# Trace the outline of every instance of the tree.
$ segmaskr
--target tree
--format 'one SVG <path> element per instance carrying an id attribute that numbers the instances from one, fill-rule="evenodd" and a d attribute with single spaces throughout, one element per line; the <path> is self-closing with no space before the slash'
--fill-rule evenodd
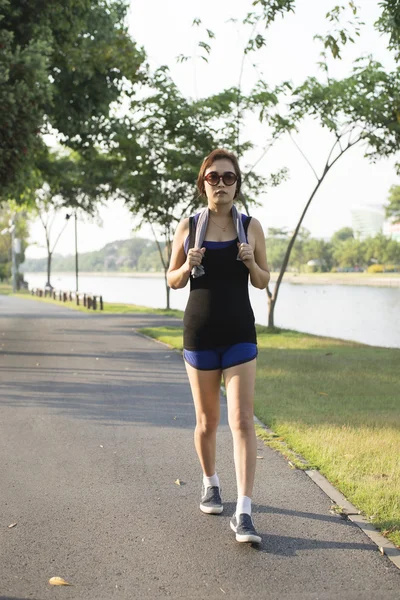
<path id="1" fill-rule="evenodd" d="M 327 175 L 338 160 L 357 144 L 365 145 L 365 156 L 374 161 L 394 154 L 400 146 L 399 100 L 398 93 L 400 78 L 400 72 L 386 73 L 381 66 L 370 57 L 357 60 L 349 77 L 342 80 L 335 80 L 330 75 L 328 65 L 328 52 L 335 58 L 341 58 L 341 50 L 347 43 L 353 43 L 360 33 L 361 23 L 354 2 L 348 1 L 347 6 L 336 6 L 326 15 L 332 29 L 325 35 L 314 36 L 324 45 L 319 64 L 324 74 L 325 82 L 311 76 L 301 85 L 296 88 L 288 81 L 272 89 L 262 77 L 247 98 L 243 93 L 241 87 L 244 61 L 249 53 L 263 47 L 267 42 L 265 34 L 260 32 L 261 27 L 268 28 L 278 14 L 282 15 L 293 10 L 294 2 L 276 2 L 272 0 L 262 0 L 252 3 L 256 10 L 248 14 L 243 23 L 252 28 L 248 42 L 245 47 L 237 94 L 236 126 L 238 139 L 244 109 L 258 113 L 260 122 L 264 124 L 268 133 L 268 141 L 261 156 L 279 139 L 286 135 L 291 138 L 312 169 L 317 181 L 308 198 L 296 227 L 289 241 L 273 293 L 267 286 L 269 309 L 269 325 L 274 326 L 274 312 L 281 283 L 305 216 L 310 205 Z M 332 133 L 333 140 L 322 170 L 318 173 L 299 147 L 294 137 L 305 120 L 310 118 L 317 120 L 321 126 Z M 350 10 L 350 21 L 343 24 L 342 20 L 346 10 Z M 232 115 L 227 122 L 231 124 L 236 120 Z"/>
<path id="2" fill-rule="evenodd" d="M 353 238 L 348 238 L 333 247 L 333 257 L 338 267 L 355 267 L 364 264 L 364 255 L 362 242 Z"/>
<path id="3" fill-rule="evenodd" d="M 400 222 L 400 186 L 392 185 L 389 191 L 389 195 L 388 199 L 389 203 L 386 207 L 386 216 L 390 218 L 395 222 Z"/>
<path id="4" fill-rule="evenodd" d="M 378 234 L 375 236 L 367 239 L 362 242 L 363 255 L 364 259 L 367 264 L 378 263 L 382 265 L 389 264 L 396 264 L 400 263 L 400 243 L 387 237 L 382 234 Z"/>
<path id="5" fill-rule="evenodd" d="M 307 264 L 310 260 L 317 261 L 317 270 L 323 272 L 330 271 L 333 265 L 332 252 L 332 246 L 331 244 L 320 239 L 313 239 L 311 238 L 306 240 L 303 244 L 304 260 L 304 264 Z"/>
<path id="6" fill-rule="evenodd" d="M 331 239 L 331 243 L 334 245 L 348 239 L 354 238 L 354 233 L 352 228 L 348 227 L 344 227 L 334 233 Z"/>
<path id="7" fill-rule="evenodd" d="M 213 148 L 213 138 L 191 103 L 183 97 L 170 78 L 167 67 L 163 67 L 157 70 L 151 80 L 150 93 L 141 100 L 132 100 L 129 112 L 116 126 L 118 134 L 115 138 L 115 147 L 111 149 L 112 165 L 116 173 L 116 190 L 133 213 L 142 219 L 141 224 L 146 223 L 151 226 L 158 248 L 165 274 L 167 301 L 167 308 L 169 308 L 169 289 L 166 278 L 171 253 L 172 235 L 177 223 L 187 211 L 191 211 L 202 203 L 195 191 L 196 170 L 204 156 Z M 165 244 L 158 241 L 160 231 Z"/>
<path id="8" fill-rule="evenodd" d="M 108 121 L 111 105 L 133 93 L 135 84 L 143 80 L 145 71 L 141 67 L 145 55 L 130 38 L 124 20 L 128 6 L 124 0 L 74 0 L 46 2 L 42 0 L 22 1 L 0 0 L 0 104 L 2 108 L 0 116 L 0 141 L 3 152 L 0 156 L 0 173 L 1 199 L 12 196 L 20 202 L 26 201 L 29 188 L 35 188 L 35 164 L 37 155 L 43 145 L 41 134 L 54 130 L 61 135 L 64 143 L 72 148 L 86 150 L 109 138 Z"/>
<path id="9" fill-rule="evenodd" d="M 98 203 L 105 199 L 111 190 L 111 186 L 107 185 L 108 175 L 107 171 L 104 167 L 104 156 L 93 150 L 80 155 L 76 152 L 62 155 L 58 153 L 42 153 L 38 166 L 38 172 L 43 185 L 36 191 L 35 204 L 35 211 L 43 226 L 45 234 L 47 253 L 47 286 L 51 288 L 51 270 L 53 253 L 73 211 L 80 209 L 94 216 Z M 65 222 L 52 243 L 52 231 L 55 218 L 61 212 L 65 212 Z"/>
<path id="10" fill-rule="evenodd" d="M 317 181 L 306 203 L 290 242 L 273 293 L 267 288 L 269 303 L 269 325 L 274 326 L 274 311 L 281 282 L 288 264 L 293 247 L 304 218 L 310 205 L 326 176 L 337 161 L 343 157 L 352 147 L 361 143 L 365 149 L 365 156 L 374 162 L 379 158 L 390 156 L 397 152 L 400 146 L 400 124 L 397 118 L 397 112 L 399 104 L 398 90 L 400 85 L 400 70 L 390 73 L 385 72 L 380 64 L 369 58 L 356 60 L 351 75 L 341 81 L 330 78 L 326 61 L 321 63 L 327 76 L 326 84 L 314 78 L 309 78 L 300 86 L 292 90 L 294 101 L 290 102 L 287 114 L 276 118 L 277 126 L 290 134 L 297 131 L 305 118 L 310 116 L 331 132 L 334 140 L 322 170 L 319 174 L 299 148 L 312 170 Z M 263 104 L 264 95 L 269 99 L 269 90 L 264 82 L 259 82 L 253 95 L 254 106 L 260 107 L 260 120 L 264 121 Z M 271 124 L 271 115 L 266 118 Z"/>
<path id="11" fill-rule="evenodd" d="M 0 207 L 0 231 L 3 233 L 0 236 L 0 281 L 9 279 L 11 275 L 12 239 L 11 233 L 8 231 L 10 223 L 11 217 L 14 217 L 15 228 L 15 238 L 19 239 L 21 243 L 21 252 L 16 255 L 16 268 L 25 261 L 25 251 L 28 244 L 29 230 L 28 232 L 29 220 L 29 216 L 13 202 L 9 202 Z M 17 287 L 19 287 L 19 281 L 17 281 Z"/>
<path id="12" fill-rule="evenodd" d="M 44 230 L 47 253 L 47 278 L 46 287 L 52 289 L 51 280 L 51 270 L 53 253 L 61 236 L 68 224 L 71 214 L 65 212 L 65 222 L 59 231 L 54 241 L 52 241 L 52 232 L 56 216 L 62 211 L 62 202 L 57 203 L 55 191 L 46 183 L 37 193 L 36 206 L 37 216 L 39 217 Z"/>
<path id="13" fill-rule="evenodd" d="M 224 99 L 212 98 L 196 102 L 185 99 L 171 79 L 167 67 L 161 67 L 151 77 L 149 94 L 140 100 L 133 99 L 129 112 L 115 127 L 119 134 L 114 139 L 115 147 L 110 150 L 110 168 L 115 171 L 116 192 L 124 199 L 131 211 L 152 228 L 165 274 L 167 305 L 169 309 L 169 288 L 166 277 L 172 250 L 172 236 L 178 222 L 204 204 L 204 199 L 199 196 L 195 184 L 199 168 L 204 157 L 218 146 L 228 146 L 233 143 L 232 131 L 225 128 L 224 123 L 218 122 L 219 116 L 230 110 L 233 95 L 229 92 Z M 255 189 L 260 183 L 261 178 L 253 177 L 247 181 L 248 188 Z"/>

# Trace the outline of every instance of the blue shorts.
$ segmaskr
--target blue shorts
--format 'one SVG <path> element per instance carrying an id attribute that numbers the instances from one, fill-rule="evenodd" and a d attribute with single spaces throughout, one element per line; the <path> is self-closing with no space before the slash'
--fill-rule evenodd
<path id="1" fill-rule="evenodd" d="M 251 361 L 257 357 L 258 352 L 256 343 L 240 343 L 230 346 L 224 346 L 209 350 L 190 350 L 184 349 L 183 354 L 184 360 L 194 368 L 200 370 L 222 370 Z"/>

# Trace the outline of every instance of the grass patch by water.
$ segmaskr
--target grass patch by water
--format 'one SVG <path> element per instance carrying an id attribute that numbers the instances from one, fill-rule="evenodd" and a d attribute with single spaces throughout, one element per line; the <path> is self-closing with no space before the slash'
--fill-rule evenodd
<path id="1" fill-rule="evenodd" d="M 307 468 L 316 468 L 353 503 L 394 543 L 400 547 L 400 350 L 366 346 L 361 344 L 278 329 L 270 333 L 266 327 L 257 326 L 259 351 L 255 399 L 255 415 L 274 431 L 274 435 L 261 435 L 267 444 L 284 453 L 298 468 L 306 468 L 296 457 L 297 452 L 309 462 Z M 183 343 L 182 328 L 163 327 L 141 330 L 146 334 L 181 350 Z"/>

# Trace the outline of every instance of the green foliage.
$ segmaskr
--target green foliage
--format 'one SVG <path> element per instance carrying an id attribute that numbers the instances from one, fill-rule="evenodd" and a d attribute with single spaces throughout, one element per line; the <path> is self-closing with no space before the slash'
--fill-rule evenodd
<path id="1" fill-rule="evenodd" d="M 386 209 L 386 216 L 393 219 L 393 222 L 397 222 L 400 221 L 400 186 L 392 185 L 389 191 L 389 195 L 388 199 L 389 203 Z"/>
<path id="2" fill-rule="evenodd" d="M 347 6 L 336 6 L 326 14 L 326 19 L 335 27 L 324 36 L 315 34 L 314 39 L 319 39 L 323 44 L 325 49 L 329 49 L 334 59 L 341 59 L 341 47 L 346 45 L 348 42 L 355 43 L 354 36 L 359 36 L 362 23 L 357 14 L 357 8 L 351 0 Z M 351 19 L 347 24 L 350 30 L 342 24 L 343 16 L 348 11 L 350 11 Z M 326 66 L 322 62 L 321 66 Z M 322 56 L 326 57 L 325 52 Z M 328 70 L 324 68 L 325 72 Z"/>
<path id="3" fill-rule="evenodd" d="M 354 238 L 354 233 L 352 228 L 348 227 L 344 227 L 334 233 L 331 239 L 331 243 L 334 245 L 341 242 L 351 238 Z"/>
<path id="4" fill-rule="evenodd" d="M 116 186 L 133 212 L 140 215 L 144 221 L 160 226 L 167 234 L 174 227 L 182 212 L 189 211 L 198 206 L 201 202 L 196 193 L 195 183 L 199 166 L 204 156 L 213 149 L 214 141 L 209 129 L 194 105 L 184 98 L 170 78 L 167 68 L 160 68 L 155 73 L 151 81 L 151 93 L 143 99 L 132 101 L 130 113 L 117 128 L 118 134 L 114 139 L 116 147 L 111 150 L 112 159 L 118 174 Z M 134 136 L 128 132 L 135 131 Z"/>
<path id="5" fill-rule="evenodd" d="M 16 263 L 18 268 L 20 264 L 24 262 L 25 258 L 25 251 L 28 245 L 29 231 L 29 223 L 27 214 L 22 211 L 18 211 L 17 207 L 12 203 L 7 203 L 0 207 L 0 231 L 8 228 L 11 216 L 14 216 L 15 230 L 15 238 L 20 239 L 21 243 L 21 253 L 16 255 Z M 7 280 L 11 277 L 11 233 L 5 233 L 0 236 L 0 281 Z"/>
<path id="6" fill-rule="evenodd" d="M 338 243 L 335 244 L 333 250 L 333 257 L 335 266 L 344 267 L 356 267 L 365 264 L 364 257 L 363 246 L 361 242 L 353 238 L 348 238 Z"/>
<path id="7" fill-rule="evenodd" d="M 107 122 L 111 104 L 115 103 L 125 94 L 132 94 L 134 84 L 143 79 L 144 75 L 140 68 L 145 56 L 130 38 L 124 23 L 127 7 L 125 0 L 75 0 L 47 2 L 35 0 L 29 2 L 0 0 L 0 104 L 2 108 L 0 115 L 0 140 L 2 151 L 0 158 L 1 199 L 14 196 L 21 203 L 26 201 L 26 194 L 36 186 L 36 160 L 43 147 L 41 135 L 52 128 L 62 135 L 63 142 L 71 147 L 88 150 L 98 143 L 107 141 L 110 134 Z"/>
<path id="8" fill-rule="evenodd" d="M 400 61 L 400 5 L 398 0 L 380 0 L 379 5 L 382 9 L 382 14 L 376 25 L 378 30 L 389 35 L 389 48 L 395 52 L 396 59 Z"/>
<path id="9" fill-rule="evenodd" d="M 386 265 L 391 263 L 400 265 L 400 243 L 381 234 L 361 241 L 354 238 L 352 228 L 345 227 L 334 233 L 330 241 L 312 238 L 308 234 L 307 230 L 301 230 L 293 248 L 288 265 L 288 270 L 302 271 L 306 270 L 306 266 L 309 261 L 315 261 L 313 271 L 327 272 L 338 269 L 359 267 L 365 269 L 373 260 Z M 266 240 L 268 262 L 272 271 L 279 271 L 283 263 L 289 239 L 289 233 L 271 229 Z"/>

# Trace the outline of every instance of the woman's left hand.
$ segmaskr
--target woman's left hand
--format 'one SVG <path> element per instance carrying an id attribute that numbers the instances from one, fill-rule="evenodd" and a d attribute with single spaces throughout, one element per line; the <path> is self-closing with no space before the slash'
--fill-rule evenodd
<path id="1" fill-rule="evenodd" d="M 254 252 L 252 248 L 249 244 L 245 243 L 238 243 L 239 255 L 243 262 L 248 266 L 253 262 L 255 261 L 254 254 Z"/>

